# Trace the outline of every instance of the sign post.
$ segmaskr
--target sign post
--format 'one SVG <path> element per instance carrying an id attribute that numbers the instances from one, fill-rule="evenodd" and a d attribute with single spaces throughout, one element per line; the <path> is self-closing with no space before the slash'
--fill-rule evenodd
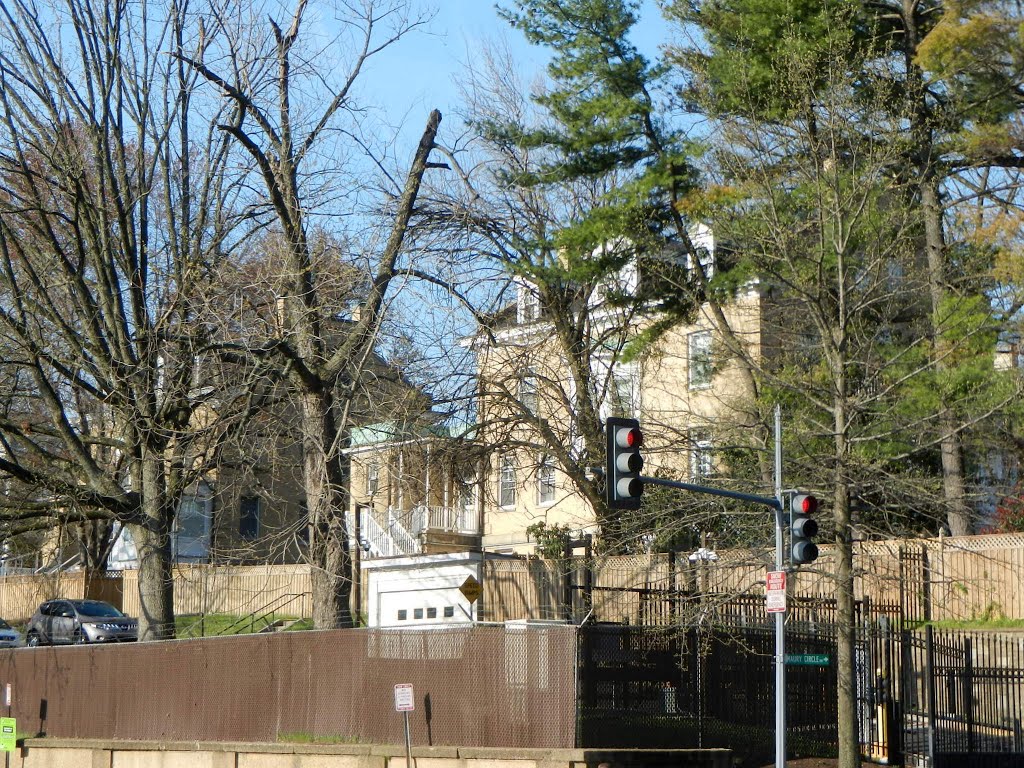
<path id="1" fill-rule="evenodd" d="M 396 684 L 394 688 L 395 704 L 396 711 L 403 713 L 404 717 L 405 742 L 406 746 L 406 768 L 412 768 L 411 747 L 411 733 L 409 717 L 409 712 L 415 710 L 414 691 L 412 684 Z"/>
<path id="2" fill-rule="evenodd" d="M 10 766 L 10 753 L 16 749 L 17 732 L 16 723 L 16 719 L 12 717 L 12 708 L 13 700 L 12 687 L 11 683 L 6 683 L 3 690 L 4 705 L 6 709 L 6 717 L 0 717 L 0 751 L 3 751 L 5 756 L 5 766 Z"/>

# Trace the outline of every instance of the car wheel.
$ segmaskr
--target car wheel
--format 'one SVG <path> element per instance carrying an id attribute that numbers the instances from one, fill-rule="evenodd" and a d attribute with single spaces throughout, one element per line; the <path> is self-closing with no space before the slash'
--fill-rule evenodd
<path id="1" fill-rule="evenodd" d="M 32 632 L 27 635 L 26 641 L 26 645 L 29 647 L 36 647 L 40 645 L 40 637 L 36 632 Z"/>
<path id="2" fill-rule="evenodd" d="M 75 629 L 72 642 L 75 644 L 84 644 L 88 642 L 88 640 L 84 632 L 80 629 Z"/>

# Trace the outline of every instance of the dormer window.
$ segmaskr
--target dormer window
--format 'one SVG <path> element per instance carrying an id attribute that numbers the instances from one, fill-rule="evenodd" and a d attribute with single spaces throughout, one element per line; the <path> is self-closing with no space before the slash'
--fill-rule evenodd
<path id="1" fill-rule="evenodd" d="M 540 318 L 540 299 L 535 287 L 527 284 L 520 284 L 517 290 L 517 322 L 520 324 L 526 324 L 534 322 Z"/>
<path id="2" fill-rule="evenodd" d="M 715 243 L 713 234 L 710 228 L 702 224 L 697 224 L 690 230 L 690 240 L 694 247 L 694 253 L 687 255 L 687 269 L 692 271 L 698 263 L 706 278 L 709 279 L 713 277 L 715 272 Z"/>

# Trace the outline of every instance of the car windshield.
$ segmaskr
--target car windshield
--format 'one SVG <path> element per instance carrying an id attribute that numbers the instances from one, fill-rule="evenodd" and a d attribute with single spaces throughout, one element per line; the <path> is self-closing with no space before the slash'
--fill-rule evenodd
<path id="1" fill-rule="evenodd" d="M 122 617 L 124 614 L 114 607 L 104 602 L 98 601 L 79 601 L 74 604 L 77 611 L 82 615 L 93 617 Z"/>
<path id="2" fill-rule="evenodd" d="M 11 629 L 11 627 L 7 622 L 2 619 L 0 619 L 0 629 Z"/>

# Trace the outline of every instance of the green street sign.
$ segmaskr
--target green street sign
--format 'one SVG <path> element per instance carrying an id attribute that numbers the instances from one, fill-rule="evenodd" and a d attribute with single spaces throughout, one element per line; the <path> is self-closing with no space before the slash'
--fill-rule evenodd
<path id="1" fill-rule="evenodd" d="M 787 654 L 785 657 L 785 663 L 788 665 L 813 666 L 828 666 L 830 663 L 830 657 L 826 654 Z"/>
<path id="2" fill-rule="evenodd" d="M 16 748 L 16 719 L 8 717 L 0 717 L 0 752 L 13 752 Z"/>

